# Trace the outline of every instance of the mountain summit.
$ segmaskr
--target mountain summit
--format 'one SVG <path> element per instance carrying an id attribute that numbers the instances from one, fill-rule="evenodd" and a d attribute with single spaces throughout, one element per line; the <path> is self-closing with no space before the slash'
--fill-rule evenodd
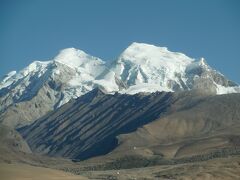
<path id="1" fill-rule="evenodd" d="M 111 93 L 117 92 L 121 93 L 134 94 L 140 92 L 171 91 L 176 92 L 196 89 L 208 93 L 218 94 L 235 93 L 240 92 L 240 87 L 235 83 L 229 80 L 223 75 L 209 66 L 205 59 L 196 60 L 178 52 L 171 52 L 165 47 L 159 47 L 147 44 L 135 42 L 125 49 L 115 61 L 107 63 L 99 58 L 90 55 L 81 50 L 73 48 L 69 48 L 62 50 L 53 60 L 47 61 L 35 61 L 21 71 L 17 72 L 13 71 L 4 76 L 0 83 L 0 122 L 1 119 L 15 126 L 32 120 L 42 116 L 50 110 L 58 108 L 73 98 L 76 98 L 88 92 L 97 87 L 101 88 L 104 92 Z M 21 112 L 21 109 L 25 109 L 24 113 L 19 113 L 17 118 L 15 111 Z"/>

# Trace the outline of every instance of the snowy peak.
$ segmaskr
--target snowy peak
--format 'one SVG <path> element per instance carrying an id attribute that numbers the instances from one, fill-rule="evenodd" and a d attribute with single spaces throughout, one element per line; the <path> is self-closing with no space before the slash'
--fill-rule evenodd
<path id="1" fill-rule="evenodd" d="M 203 58 L 200 58 L 199 63 L 200 66 L 204 67 L 208 66 L 207 62 L 206 62 L 205 58 L 201 57 Z"/>
<path id="2" fill-rule="evenodd" d="M 69 48 L 61 50 L 59 54 L 54 58 L 54 61 L 61 63 L 73 68 L 81 67 L 87 64 L 102 64 L 103 62 L 102 60 L 96 57 L 94 57 L 84 52 L 84 51 L 73 48 Z"/>
<path id="3" fill-rule="evenodd" d="M 196 71 L 198 71 L 198 73 L 199 73 L 203 71 L 203 70 L 208 71 L 208 70 L 212 70 L 212 68 L 208 65 L 206 60 L 202 57 L 203 58 L 201 58 L 198 60 L 196 60 L 189 64 L 186 68 L 186 72 L 189 73 L 197 73 Z"/>
<path id="4" fill-rule="evenodd" d="M 0 83 L 0 91 L 2 88 L 6 88 L 19 81 L 21 81 L 21 79 L 29 79 L 33 76 L 35 76 L 36 73 L 39 78 L 48 68 L 46 67 L 52 62 L 50 61 L 35 61 L 33 62 L 25 68 L 18 72 L 14 71 L 12 71 L 6 75 Z M 23 80 L 22 82 L 24 82 Z"/>
<path id="5" fill-rule="evenodd" d="M 60 51 L 60 53 L 53 59 L 57 62 L 67 65 L 71 67 L 78 67 L 82 65 L 85 61 L 89 59 L 88 56 L 90 56 L 83 51 L 73 48 L 68 48 Z"/>
<path id="6" fill-rule="evenodd" d="M 124 51 L 119 57 L 119 61 L 126 60 L 130 61 L 139 65 L 148 64 L 156 65 L 173 64 L 173 63 L 178 64 L 184 64 L 189 63 L 193 61 L 194 60 L 181 53 L 169 51 L 166 47 L 159 47 L 152 45 L 142 43 L 138 43 L 134 42 L 126 49 Z"/>
<path id="7" fill-rule="evenodd" d="M 35 61 L 32 63 L 21 71 L 20 70 L 20 74 L 24 76 L 31 75 L 33 73 L 44 71 L 51 62 L 52 61 Z"/>
<path id="8" fill-rule="evenodd" d="M 1 83 L 6 83 L 4 82 L 9 81 L 7 80 L 11 78 L 18 72 L 14 71 L 12 71 L 10 72 L 4 76 L 3 77 L 1 81 L 3 82 Z"/>
<path id="9" fill-rule="evenodd" d="M 149 90 L 154 91 L 172 91 L 183 90 L 187 88 L 183 85 L 186 83 L 185 74 L 186 67 L 195 60 L 181 53 L 169 51 L 166 47 L 159 47 L 152 45 L 141 43 L 133 43 L 121 54 L 112 68 L 115 73 L 123 82 L 129 86 L 136 86 L 129 88 L 134 90 L 132 91 L 123 91 L 129 93 L 136 92 L 137 89 L 141 89 L 141 92 L 145 91 L 149 92 Z"/>

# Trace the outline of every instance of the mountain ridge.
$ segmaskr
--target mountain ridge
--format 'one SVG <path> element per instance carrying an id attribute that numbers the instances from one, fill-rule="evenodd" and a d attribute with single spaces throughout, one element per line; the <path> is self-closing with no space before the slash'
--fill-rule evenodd
<path id="1" fill-rule="evenodd" d="M 106 62 L 96 57 L 89 55 L 83 51 L 72 48 L 63 49 L 53 60 L 47 61 L 35 61 L 19 72 L 12 71 L 0 81 L 0 120 L 13 122 L 13 126 L 17 126 L 13 111 L 22 111 L 21 108 L 31 108 L 23 112 L 19 119 L 20 125 L 23 118 L 25 123 L 37 119 L 49 111 L 58 108 L 70 100 L 81 96 L 98 87 L 111 94 L 117 92 L 124 94 L 135 94 L 141 92 L 154 92 L 158 91 L 175 92 L 197 89 L 212 94 L 218 94 L 235 93 L 240 92 L 240 86 L 229 80 L 223 75 L 209 66 L 204 59 L 196 60 L 178 52 L 170 52 L 167 48 L 141 43 L 135 42 L 125 49 L 115 61 L 110 62 Z M 48 102 L 48 105 L 39 102 Z M 20 105 L 20 108 L 15 107 Z"/>

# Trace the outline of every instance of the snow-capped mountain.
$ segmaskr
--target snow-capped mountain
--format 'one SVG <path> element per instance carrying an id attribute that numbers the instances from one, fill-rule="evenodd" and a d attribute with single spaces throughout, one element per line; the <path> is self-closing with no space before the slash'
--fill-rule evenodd
<path id="1" fill-rule="evenodd" d="M 72 98 L 76 98 L 98 86 L 94 83 L 94 79 L 106 69 L 105 62 L 98 58 L 89 55 L 80 50 L 72 48 L 62 50 L 52 61 L 35 61 L 19 72 L 11 72 L 3 78 L 0 84 L 0 122 L 5 121 L 7 125 L 14 126 L 24 124 L 33 119 L 41 117 L 49 111 L 59 107 L 67 102 Z"/>
<path id="2" fill-rule="evenodd" d="M 46 87 L 49 91 L 48 93 L 50 98 L 54 99 L 58 106 L 62 105 L 68 101 L 72 98 L 75 98 L 93 89 L 93 82 L 100 73 L 105 70 L 105 63 L 100 59 L 89 55 L 80 50 L 77 50 L 73 48 L 63 49 L 52 61 L 35 61 L 21 71 L 17 73 L 15 71 L 11 72 L 5 77 L 3 79 L 0 86 L 1 99 L 4 99 L 4 103 L 3 105 L 7 106 L 13 103 L 16 103 L 30 99 L 36 95 L 42 87 Z"/>
<path id="3" fill-rule="evenodd" d="M 185 90 L 182 84 L 186 83 L 185 71 L 186 67 L 194 61 L 194 60 L 181 53 L 172 52 L 168 51 L 166 47 L 158 47 L 151 45 L 140 43 L 133 43 L 120 55 L 116 62 L 114 62 L 111 68 L 115 73 L 129 88 L 122 91 L 124 92 L 133 94 L 142 91 L 154 92 L 155 91 L 172 91 Z"/>
<path id="4" fill-rule="evenodd" d="M 103 72 L 101 76 L 101 84 L 108 92 L 109 86 L 112 91 L 119 91 L 122 93 L 134 94 L 140 92 L 170 91 L 179 91 L 195 89 L 199 89 L 203 91 L 220 94 L 240 92 L 239 86 L 226 78 L 220 73 L 209 66 L 203 58 L 196 60 L 178 52 L 171 52 L 165 47 L 159 47 L 152 45 L 141 43 L 132 43 L 119 57 L 116 61 L 112 62 L 109 66 L 110 71 L 108 70 Z M 116 77 L 124 83 L 126 88 L 119 89 L 118 83 L 115 81 Z"/>
<path id="5" fill-rule="evenodd" d="M 199 60 L 193 59 L 181 53 L 169 51 L 167 48 L 141 43 L 133 43 L 113 62 L 107 63 L 96 57 L 91 56 L 80 50 L 70 48 L 62 50 L 53 60 L 47 61 L 35 61 L 19 72 L 13 71 L 5 76 L 0 83 L 0 110 L 4 116 L 13 119 L 13 112 L 19 110 L 19 106 L 25 109 L 21 119 L 28 120 L 36 119 L 51 110 L 61 106 L 73 98 L 76 98 L 90 91 L 96 87 L 100 87 L 109 93 L 119 92 L 132 94 L 140 92 L 169 91 L 181 91 L 185 90 L 198 89 L 209 92 L 219 94 L 240 92 L 240 87 L 235 83 L 227 79 L 220 73 L 210 67 L 203 58 Z M 29 112 L 26 112 L 26 108 L 29 108 Z"/>

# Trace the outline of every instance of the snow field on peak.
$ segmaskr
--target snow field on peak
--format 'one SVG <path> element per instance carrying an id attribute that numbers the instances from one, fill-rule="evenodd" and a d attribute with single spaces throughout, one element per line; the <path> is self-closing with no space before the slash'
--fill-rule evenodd
<path id="1" fill-rule="evenodd" d="M 17 72 L 16 71 L 12 71 L 10 72 L 5 76 L 3 78 L 1 82 L 0 83 L 0 89 L 7 87 L 13 83 L 14 77 L 13 77 Z"/>
<path id="2" fill-rule="evenodd" d="M 215 83 L 216 87 L 217 87 L 216 90 L 218 95 L 225 94 L 236 93 L 240 93 L 240 87 L 225 87 Z"/>
<path id="3" fill-rule="evenodd" d="M 110 92 L 110 93 L 113 92 L 119 91 L 119 88 L 117 84 L 116 85 L 116 81 L 115 77 L 116 75 L 113 71 L 109 70 L 108 69 L 108 73 L 101 78 L 103 79 L 94 80 L 94 83 L 99 86 L 105 89 L 105 91 Z"/>
<path id="4" fill-rule="evenodd" d="M 91 56 L 85 53 L 84 51 L 73 48 L 68 48 L 60 51 L 60 52 L 54 59 L 54 61 L 61 63 L 70 67 L 73 68 L 79 69 L 79 71 L 85 71 L 93 73 L 91 74 L 96 76 L 101 73 L 102 69 L 99 70 L 99 66 L 103 65 L 106 63 L 100 59 L 96 57 Z"/>
<path id="5" fill-rule="evenodd" d="M 119 77 L 130 86 L 147 83 L 156 86 L 160 86 L 156 89 L 163 90 L 173 91 L 169 87 L 169 83 L 174 82 L 180 84 L 179 79 L 180 78 L 185 82 L 186 80 L 185 75 L 185 71 L 187 66 L 194 62 L 194 59 L 190 58 L 185 55 L 181 53 L 175 52 L 171 52 L 165 47 L 159 47 L 142 43 L 134 43 L 128 47 L 120 56 L 116 62 L 115 67 L 111 67 L 118 77 Z"/>
<path id="6" fill-rule="evenodd" d="M 142 65 L 161 66 L 165 66 L 169 68 L 173 67 L 176 68 L 180 65 L 180 67 L 185 66 L 190 63 L 194 61 L 194 59 L 190 58 L 185 55 L 181 53 L 175 52 L 171 52 L 165 47 L 159 47 L 142 43 L 134 43 L 128 47 L 120 56 L 118 61 L 120 62 L 126 60 L 130 61 L 137 65 Z"/>
<path id="7" fill-rule="evenodd" d="M 142 92 L 150 92 L 150 93 L 158 91 L 172 92 L 174 91 L 168 88 L 164 87 L 161 87 L 161 86 L 154 84 L 142 83 L 140 84 L 134 85 L 130 87 L 127 89 L 126 89 L 119 91 L 119 93 L 124 94 L 134 94 Z"/>
<path id="8" fill-rule="evenodd" d="M 51 61 L 35 61 L 33 62 L 25 68 L 18 72 L 14 71 L 11 71 L 11 72 L 7 74 L 6 78 L 3 79 L 1 83 L 0 81 L 0 89 L 9 87 L 11 85 L 15 82 L 16 82 L 21 79 L 25 79 L 25 85 L 30 83 L 26 81 L 28 80 L 26 79 L 30 79 L 31 75 L 35 74 L 33 73 L 38 73 L 38 77 L 39 76 L 45 72 L 47 67 Z"/>

